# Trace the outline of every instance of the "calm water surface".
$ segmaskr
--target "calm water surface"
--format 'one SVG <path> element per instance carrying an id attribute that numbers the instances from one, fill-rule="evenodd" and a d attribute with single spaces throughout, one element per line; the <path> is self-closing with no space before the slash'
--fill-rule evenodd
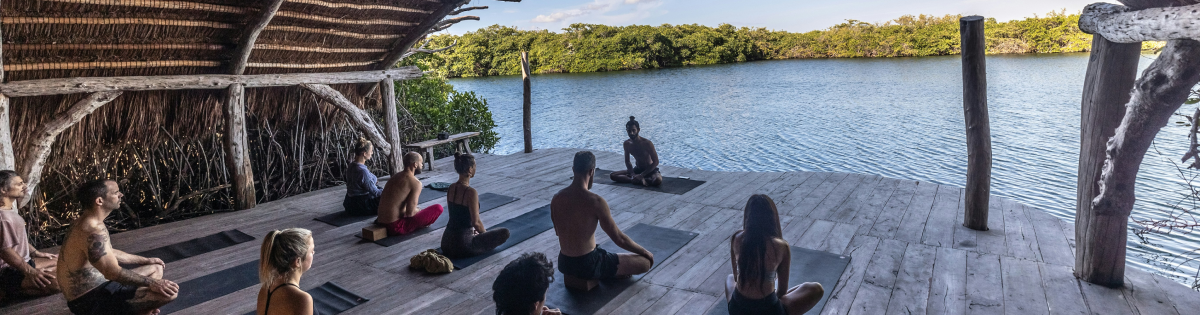
<path id="1" fill-rule="evenodd" d="M 958 186 L 965 186 L 966 154 L 962 102 L 961 68 L 958 56 L 879 59 L 787 60 L 673 69 L 579 74 L 538 75 L 533 78 L 533 135 L 535 148 L 570 147 L 620 152 L 628 115 L 638 116 L 645 137 L 654 140 L 664 164 L 705 170 L 728 171 L 832 171 L 871 174 Z M 1088 56 L 1083 54 L 988 56 L 989 103 L 993 150 L 992 193 L 1021 201 L 1073 223 L 1078 156 L 1081 93 Z M 1173 121 L 1159 135 L 1140 172 L 1134 219 L 1164 218 L 1180 200 L 1184 182 L 1175 164 L 1187 147 L 1187 130 Z M 1128 263 L 1190 285 L 1196 279 L 1197 265 L 1182 255 L 1200 247 L 1199 234 L 1146 235 L 1143 239 L 1130 234 Z M 474 91 L 488 100 L 502 138 L 493 153 L 508 154 L 521 151 L 521 80 L 519 76 L 451 79 L 459 91 Z M 1152 60 L 1143 57 L 1142 68 Z"/>

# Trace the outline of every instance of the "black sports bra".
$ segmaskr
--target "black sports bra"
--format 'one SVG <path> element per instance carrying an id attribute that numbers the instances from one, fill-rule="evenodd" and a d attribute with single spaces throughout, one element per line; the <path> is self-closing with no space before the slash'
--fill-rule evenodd
<path id="1" fill-rule="evenodd" d="M 285 283 L 276 287 L 268 292 L 268 296 L 264 310 L 264 315 L 269 315 L 269 309 L 271 298 L 274 292 L 283 286 L 288 285 L 300 288 L 294 284 L 290 283 Z M 314 308 L 313 315 L 320 315 L 319 311 Z"/>

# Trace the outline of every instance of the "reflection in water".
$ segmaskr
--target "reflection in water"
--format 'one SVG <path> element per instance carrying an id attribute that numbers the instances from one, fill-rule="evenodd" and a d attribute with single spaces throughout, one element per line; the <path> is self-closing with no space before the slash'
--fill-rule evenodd
<path id="1" fill-rule="evenodd" d="M 533 125 L 535 148 L 570 147 L 620 152 L 627 116 L 638 116 L 644 136 L 656 142 L 663 164 L 696 169 L 727 171 L 832 171 L 862 173 L 964 186 L 966 157 L 959 56 L 871 59 L 791 60 L 657 70 L 580 74 L 540 75 L 533 77 Z M 1080 99 L 1088 56 L 1083 54 L 988 56 L 989 106 L 993 140 L 993 194 L 1010 197 L 1073 223 L 1080 123 Z M 1160 154 L 1151 149 L 1140 172 L 1135 218 L 1163 218 L 1171 205 L 1180 201 L 1183 183 L 1173 163 L 1187 148 L 1187 129 L 1171 122 L 1155 141 Z M 507 154 L 521 151 L 521 81 L 519 76 L 451 79 L 459 91 L 473 91 L 488 99 L 502 139 L 493 153 Z M 1130 234 L 1129 264 L 1190 284 L 1196 273 L 1195 261 L 1180 267 L 1178 254 L 1200 248 L 1200 234 L 1146 235 L 1145 242 Z"/>

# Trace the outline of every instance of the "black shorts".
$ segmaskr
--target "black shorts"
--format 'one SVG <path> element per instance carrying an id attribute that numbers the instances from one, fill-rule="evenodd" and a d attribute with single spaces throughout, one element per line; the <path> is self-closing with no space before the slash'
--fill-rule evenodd
<path id="1" fill-rule="evenodd" d="M 0 269 L 0 292 L 3 292 L 6 297 L 18 297 L 22 296 L 22 283 L 26 275 L 17 269 L 10 266 L 2 269 Z M 26 262 L 31 266 L 35 266 L 33 260 Z"/>
<path id="2" fill-rule="evenodd" d="M 558 263 L 558 270 L 564 274 L 584 279 L 604 279 L 613 278 L 617 273 L 619 261 L 618 255 L 613 253 L 608 252 L 597 246 L 593 251 L 583 256 L 575 257 L 566 256 L 560 253 Z"/>
<path id="3" fill-rule="evenodd" d="M 68 307 L 73 314 L 80 315 L 105 315 L 134 314 L 135 311 L 129 301 L 134 298 L 138 287 L 126 285 L 111 281 L 107 281 L 83 295 L 67 303 Z"/>
<path id="4" fill-rule="evenodd" d="M 751 299 L 744 296 L 735 290 L 732 295 L 727 307 L 729 314 L 734 315 L 787 315 L 786 310 L 774 291 L 763 298 L 759 299 Z"/>

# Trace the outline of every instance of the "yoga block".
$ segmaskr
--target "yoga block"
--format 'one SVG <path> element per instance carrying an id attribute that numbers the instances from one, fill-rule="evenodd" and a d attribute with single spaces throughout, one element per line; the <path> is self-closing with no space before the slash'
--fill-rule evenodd
<path id="1" fill-rule="evenodd" d="M 564 275 L 564 283 L 567 287 L 572 289 L 586 291 L 590 291 L 598 285 L 598 281 L 596 280 L 583 279 L 569 275 Z"/>
<path id="2" fill-rule="evenodd" d="M 368 241 L 377 241 L 387 237 L 387 232 L 386 227 L 378 224 L 372 224 L 367 226 L 362 229 L 362 238 Z"/>

